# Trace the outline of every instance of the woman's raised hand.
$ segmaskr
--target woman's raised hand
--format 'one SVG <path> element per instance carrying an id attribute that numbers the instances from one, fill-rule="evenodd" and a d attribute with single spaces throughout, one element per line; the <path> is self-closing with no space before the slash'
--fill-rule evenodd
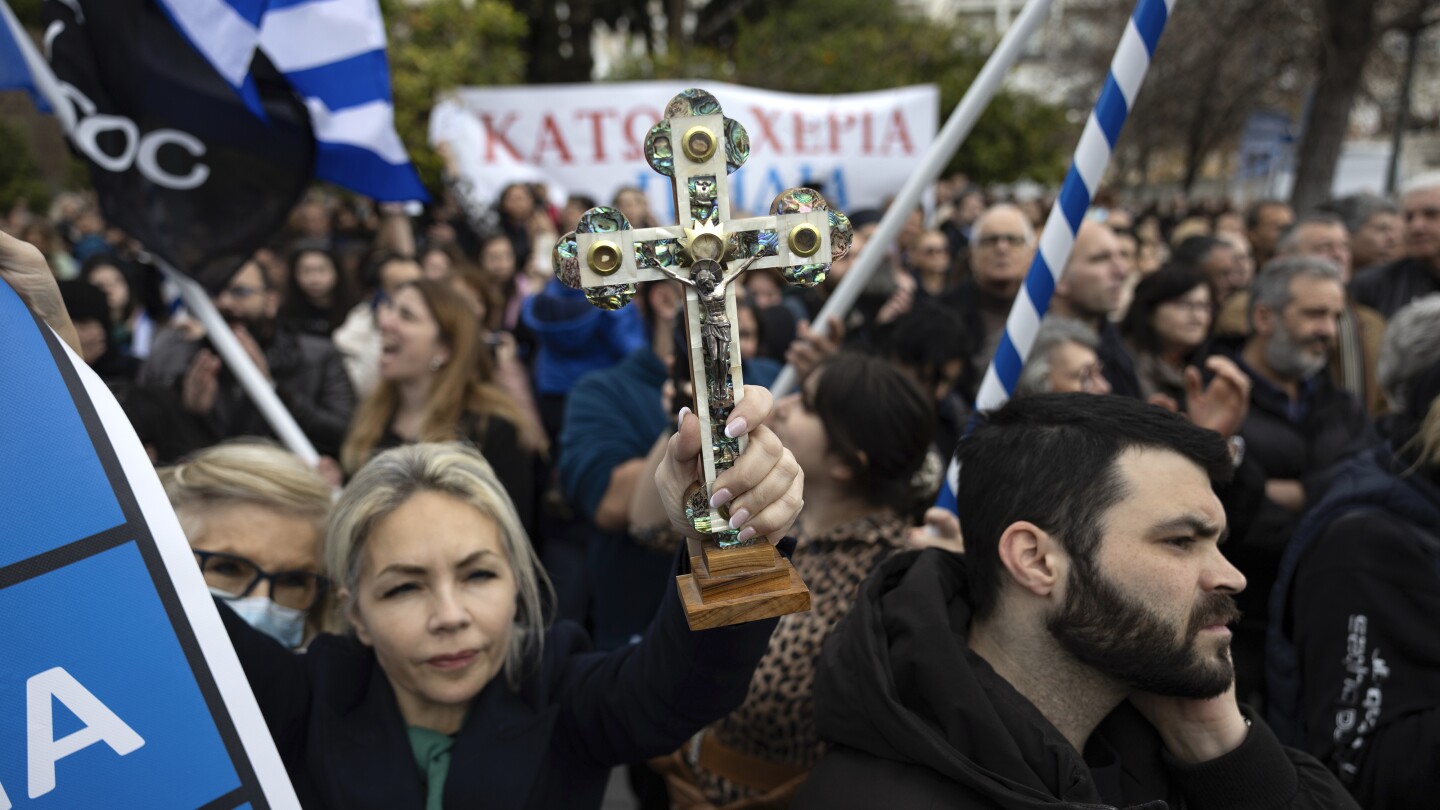
<path id="1" fill-rule="evenodd" d="M 9 284 L 32 311 L 48 323 L 55 331 L 77 354 L 81 353 L 79 338 L 63 302 L 56 280 L 40 250 L 33 245 L 0 231 L 0 279 Z"/>
<path id="2" fill-rule="evenodd" d="M 774 401 L 769 391 L 760 386 L 745 386 L 745 397 L 736 405 L 725 428 L 731 437 L 748 436 L 748 444 L 733 466 L 717 477 L 711 500 L 713 507 L 728 506 L 732 528 L 739 529 L 741 541 L 758 536 L 776 544 L 789 532 L 803 506 L 803 473 L 793 456 L 764 423 L 769 417 Z M 684 497 L 689 486 L 699 479 L 701 442 L 698 418 L 686 408 L 680 412 L 678 433 L 670 439 L 666 454 L 656 471 L 655 480 L 673 527 L 689 536 L 697 535 L 685 514 Z"/>

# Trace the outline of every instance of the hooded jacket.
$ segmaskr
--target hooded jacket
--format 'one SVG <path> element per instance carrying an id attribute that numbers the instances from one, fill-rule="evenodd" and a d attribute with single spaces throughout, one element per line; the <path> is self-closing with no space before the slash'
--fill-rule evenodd
<path id="1" fill-rule="evenodd" d="M 1092 733 L 1083 758 L 1039 711 L 966 646 L 971 612 L 963 557 L 934 549 L 893 556 L 867 581 L 849 618 L 826 644 L 814 688 L 819 735 L 832 746 L 811 775 L 794 806 L 799 810 L 862 808 L 994 808 L 1004 810 L 1122 807 L 1147 810 L 1225 808 L 1347 808 L 1356 806 L 1330 774 L 1310 756 L 1282 747 L 1258 718 L 1240 748 L 1206 763 L 1186 764 L 1168 755 L 1157 733 L 1129 703 L 1123 703 Z"/>
<path id="2" fill-rule="evenodd" d="M 1274 591 L 1267 654 L 1272 700 L 1270 715 L 1280 733 L 1326 762 L 1359 800 L 1374 808 L 1433 808 L 1440 778 L 1435 768 L 1418 765 L 1440 746 L 1440 643 L 1434 632 L 1434 617 L 1440 609 L 1440 468 L 1412 466 L 1414 459 L 1386 445 L 1361 455 L 1343 468 L 1329 496 L 1306 517 L 1288 550 Z"/>

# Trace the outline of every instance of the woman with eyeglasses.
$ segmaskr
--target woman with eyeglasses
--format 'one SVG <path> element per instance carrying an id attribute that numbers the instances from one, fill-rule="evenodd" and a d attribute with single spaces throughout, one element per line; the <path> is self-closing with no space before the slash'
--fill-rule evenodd
<path id="1" fill-rule="evenodd" d="M 182 464 L 162 469 L 159 476 L 212 593 L 253 627 L 292 649 L 301 647 L 305 640 L 321 629 L 328 579 L 322 574 L 321 538 L 331 504 L 330 486 L 295 455 L 269 444 L 231 443 L 204 449 Z"/>
<path id="2" fill-rule="evenodd" d="M 1121 325 L 1121 332 L 1134 359 L 1142 397 L 1149 400 L 1160 399 L 1181 408 L 1186 404 L 1186 369 L 1196 361 L 1209 338 L 1213 317 L 1211 287 L 1202 273 L 1185 265 L 1169 265 L 1142 279 L 1135 289 L 1133 301 Z"/>
<path id="3" fill-rule="evenodd" d="M 304 656 L 292 656 L 225 610 L 221 615 L 303 806 L 338 810 L 472 808 L 599 808 L 612 768 L 672 751 L 691 735 L 739 704 L 775 625 L 774 619 L 692 633 L 672 583 L 643 639 L 611 652 L 595 652 L 581 627 L 549 619 L 554 594 L 508 496 L 490 464 L 467 445 L 415 444 L 383 452 L 360 469 L 334 508 L 326 535 L 324 557 L 344 631 L 315 637 Z M 803 479 L 797 462 L 764 423 L 771 407 L 768 391 L 751 386 L 728 424 L 749 436 L 749 446 L 716 483 L 731 492 L 735 510 L 753 515 L 744 525 L 772 542 L 784 536 L 797 515 Z M 697 469 L 700 447 L 698 418 L 684 415 L 653 483 L 673 527 L 685 527 L 683 497 Z M 674 574 L 687 558 L 681 543 Z"/>

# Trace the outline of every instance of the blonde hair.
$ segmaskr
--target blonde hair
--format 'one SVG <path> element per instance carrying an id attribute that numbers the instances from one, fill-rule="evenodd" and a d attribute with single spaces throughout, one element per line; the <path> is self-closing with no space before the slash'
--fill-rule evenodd
<path id="1" fill-rule="evenodd" d="M 515 690 L 526 673 L 526 663 L 538 660 L 549 621 L 544 605 L 554 602 L 554 590 L 535 553 L 514 506 L 492 468 L 478 451 L 459 442 L 413 444 L 382 452 L 364 466 L 346 488 L 333 510 L 326 537 L 324 555 L 326 572 L 333 582 L 343 584 L 352 603 L 357 592 L 365 542 L 376 524 L 421 491 L 452 495 L 496 521 L 499 527 L 501 545 L 512 570 L 517 589 L 517 610 L 505 659 L 506 682 Z M 346 631 L 354 631 L 346 617 L 341 615 L 335 618 Z M 346 614 L 343 604 L 336 613 Z"/>
<path id="2" fill-rule="evenodd" d="M 331 504 L 330 485 L 295 455 L 271 444 L 253 441 L 243 441 L 217 445 L 198 452 L 187 461 L 159 470 L 159 477 L 186 535 L 192 542 L 204 534 L 206 517 L 214 506 L 231 503 L 254 504 L 286 515 L 314 521 L 317 533 L 323 531 Z"/>
<path id="3" fill-rule="evenodd" d="M 420 430 L 420 440 L 426 442 L 455 441 L 457 427 L 467 412 L 484 418 L 500 417 L 514 424 L 523 448 L 543 453 L 546 443 L 543 433 L 537 433 L 518 404 L 499 386 L 493 383 L 493 369 L 481 349 L 476 320 L 468 305 L 448 284 L 424 279 L 401 284 L 398 289 L 413 288 L 420 294 L 437 325 L 440 339 L 450 350 L 450 356 L 437 373 L 428 396 Z M 382 380 L 358 408 L 341 451 L 341 465 L 347 473 L 354 474 L 366 461 L 394 417 L 399 401 L 398 388 L 392 381 Z"/>

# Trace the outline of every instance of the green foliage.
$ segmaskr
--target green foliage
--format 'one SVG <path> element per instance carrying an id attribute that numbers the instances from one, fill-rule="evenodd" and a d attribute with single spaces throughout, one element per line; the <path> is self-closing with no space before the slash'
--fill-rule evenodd
<path id="1" fill-rule="evenodd" d="M 1059 183 L 1063 178 L 1069 157 L 1078 138 L 1078 129 L 1069 123 L 1063 107 L 1044 103 L 1025 95 L 1002 92 L 992 102 L 959 152 L 948 164 L 949 172 L 960 171 L 980 183 L 1009 182 L 1025 178 L 1044 183 Z"/>
<path id="2" fill-rule="evenodd" d="M 610 79 L 709 78 L 786 92 L 824 94 L 871 91 L 919 83 L 934 83 L 940 87 L 942 120 L 952 111 L 986 60 L 990 49 L 958 25 L 937 21 L 899 6 L 896 0 L 798 0 L 772 6 L 772 12 L 755 22 L 740 21 L 733 42 L 724 51 L 696 46 L 620 65 Z M 1024 178 L 1050 182 L 1063 178 L 1064 161 L 1077 133 L 1066 121 L 1063 109 L 1027 97 L 1004 91 L 995 98 L 948 169 L 965 172 L 978 182 L 1006 182 Z"/>
<path id="3" fill-rule="evenodd" d="M 19 128 L 0 119 L 0 212 L 8 211 L 17 200 L 24 199 L 29 201 L 32 210 L 43 210 L 49 203 L 51 195 L 44 181 L 26 135 Z"/>
<path id="4" fill-rule="evenodd" d="M 24 26 L 35 29 L 40 28 L 42 23 L 42 12 L 43 0 L 8 0 L 8 4 L 20 23 Z"/>
<path id="5" fill-rule="evenodd" d="M 425 183 L 435 189 L 439 184 L 441 161 L 427 143 L 429 114 L 441 93 L 465 86 L 517 83 L 523 79 L 526 59 L 522 47 L 526 34 L 526 20 L 504 0 L 433 0 L 419 4 L 398 0 L 380 0 L 387 23 L 390 61 L 397 129 Z"/>

